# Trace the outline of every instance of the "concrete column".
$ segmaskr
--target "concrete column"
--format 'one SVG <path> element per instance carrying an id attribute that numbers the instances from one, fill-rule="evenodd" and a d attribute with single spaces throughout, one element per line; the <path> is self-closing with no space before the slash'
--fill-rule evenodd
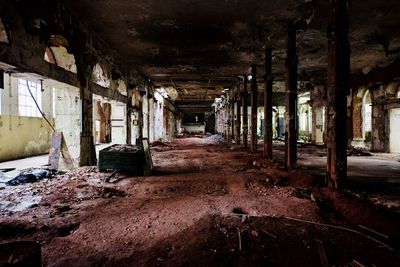
<path id="1" fill-rule="evenodd" d="M 272 50 L 269 48 L 265 48 L 265 80 L 264 103 L 264 136 L 263 155 L 265 158 L 272 159 L 272 138 L 273 128 L 272 130 L 273 125 L 272 120 L 273 115 L 272 108 L 272 85 L 273 81 L 272 76 Z"/>
<path id="2" fill-rule="evenodd" d="M 235 113 L 235 104 L 234 106 L 235 100 L 233 96 L 230 103 L 230 111 L 229 109 L 230 115 L 230 140 L 235 140 Z M 234 95 L 232 92 L 232 96 Z"/>
<path id="3" fill-rule="evenodd" d="M 144 94 L 142 90 L 139 89 L 141 88 L 137 88 L 140 92 L 139 110 L 138 114 L 139 126 L 139 139 L 140 143 L 143 138 L 144 119 L 143 110 L 143 98 Z M 139 145 L 141 144 L 136 144 Z"/>
<path id="4" fill-rule="evenodd" d="M 150 129 L 151 125 L 150 118 L 150 99 L 151 95 L 150 91 L 151 89 L 150 84 L 147 88 L 147 98 L 146 96 L 147 100 L 147 126 L 146 124 L 147 130 L 147 134 L 148 142 L 150 142 Z"/>
<path id="5" fill-rule="evenodd" d="M 251 96 L 251 152 L 257 152 L 257 109 L 258 105 L 257 96 L 257 72 L 256 65 L 252 63 L 251 70 L 252 75 Z"/>
<path id="6" fill-rule="evenodd" d="M 248 146 L 248 96 L 247 87 L 248 79 L 247 75 L 244 75 L 243 78 L 243 84 L 244 90 L 242 98 L 243 116 L 243 126 L 242 124 L 243 130 L 243 143 L 245 148 L 249 147 Z"/>
<path id="7" fill-rule="evenodd" d="M 235 140 L 237 144 L 240 144 L 241 140 L 241 109 L 240 94 L 240 90 L 238 86 L 237 91 L 238 89 L 236 100 L 236 129 Z"/>
<path id="8" fill-rule="evenodd" d="M 347 180 L 347 92 L 349 87 L 350 67 L 350 50 L 348 38 L 348 31 L 349 25 L 347 11 L 347 0 L 335 0 L 331 2 L 331 24 L 328 30 L 328 113 L 328 128 L 327 141 L 328 153 L 326 171 L 326 177 L 329 185 L 337 189 L 342 188 Z"/>
<path id="9" fill-rule="evenodd" d="M 287 28 L 288 37 L 287 44 L 286 74 L 286 91 L 285 104 L 286 108 L 285 119 L 286 123 L 285 144 L 285 159 L 286 167 L 289 171 L 296 167 L 297 159 L 297 76 L 298 62 L 296 42 L 296 27 L 294 23 L 290 22 Z"/>
<path id="10" fill-rule="evenodd" d="M 130 88 L 130 86 L 128 82 L 125 84 L 128 84 L 127 89 L 127 94 L 126 113 L 126 142 L 127 144 L 131 144 L 132 132 L 132 111 L 133 109 L 132 104 L 133 92 L 133 88 Z"/>
<path id="11" fill-rule="evenodd" d="M 81 110 L 81 123 L 80 146 L 80 155 L 79 166 L 89 166 L 96 165 L 96 153 L 94 144 L 93 129 L 93 95 L 91 91 L 91 72 L 86 72 L 86 77 L 81 77 L 80 86 Z"/>

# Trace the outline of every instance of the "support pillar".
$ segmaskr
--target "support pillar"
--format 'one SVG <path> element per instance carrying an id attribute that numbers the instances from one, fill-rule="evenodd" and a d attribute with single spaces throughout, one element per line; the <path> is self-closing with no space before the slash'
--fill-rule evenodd
<path id="1" fill-rule="evenodd" d="M 127 89 L 127 94 L 126 113 L 126 142 L 127 144 L 131 144 L 132 142 L 132 112 L 133 108 L 132 104 L 133 94 L 133 85 L 132 88 L 128 81 L 127 80 L 126 84 L 128 84 Z"/>
<path id="2" fill-rule="evenodd" d="M 290 170 L 294 169 L 296 167 L 297 159 L 297 74 L 298 62 L 296 42 L 296 27 L 293 22 L 289 22 L 287 29 L 288 36 L 287 45 L 286 73 L 286 91 L 285 104 L 286 108 L 285 119 L 286 123 L 285 144 L 285 164 L 287 169 Z"/>
<path id="3" fill-rule="evenodd" d="M 343 187 L 347 179 L 347 92 L 349 87 L 350 69 L 350 50 L 348 38 L 348 31 L 349 25 L 347 11 L 347 0 L 335 0 L 331 2 L 331 25 L 328 29 L 328 113 L 328 128 L 327 143 L 328 151 L 326 171 L 326 176 L 328 184 L 332 187 L 339 189 Z"/>
<path id="4" fill-rule="evenodd" d="M 235 101 L 234 97 L 232 97 L 230 103 L 230 111 L 229 109 L 230 115 L 230 135 L 230 140 L 235 140 L 235 114 L 234 116 L 235 108 L 235 104 L 234 106 Z M 232 96 L 234 95 L 232 92 Z"/>
<path id="5" fill-rule="evenodd" d="M 243 78 L 243 84 L 244 90 L 242 99 L 243 115 L 243 126 L 242 124 L 243 130 L 243 144 L 246 149 L 248 146 L 248 96 L 247 87 L 248 79 L 247 75 L 244 75 Z"/>
<path id="6" fill-rule="evenodd" d="M 241 140 L 241 109 L 240 94 L 240 90 L 238 86 L 237 88 L 238 90 L 236 100 L 236 131 L 235 138 L 236 144 L 240 144 Z"/>
<path id="7" fill-rule="evenodd" d="M 87 63 L 93 58 L 88 54 L 83 54 L 78 65 L 78 72 L 80 85 L 81 115 L 80 155 L 79 158 L 79 166 L 92 166 L 97 164 L 96 156 L 96 150 L 94 146 L 93 133 L 93 94 L 91 90 L 91 82 L 92 70 L 93 64 Z"/>
<path id="8" fill-rule="evenodd" d="M 258 105 L 257 92 L 257 73 L 256 66 L 254 63 L 251 67 L 252 78 L 251 95 L 251 152 L 257 152 L 257 109 Z"/>
<path id="9" fill-rule="evenodd" d="M 273 115 L 272 106 L 272 85 L 273 81 L 272 74 L 272 49 L 267 47 L 265 50 L 265 79 L 264 104 L 264 134 L 263 155 L 265 158 L 272 159 L 272 135 L 273 131 L 272 129 L 273 125 L 272 120 Z"/>

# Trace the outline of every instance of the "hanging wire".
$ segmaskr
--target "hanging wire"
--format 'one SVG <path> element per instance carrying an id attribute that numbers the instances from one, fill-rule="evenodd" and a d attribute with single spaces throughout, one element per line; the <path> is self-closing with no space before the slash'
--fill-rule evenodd
<path id="1" fill-rule="evenodd" d="M 54 133 L 55 132 L 56 132 L 55 128 L 53 126 L 42 111 L 37 102 L 30 89 L 30 87 L 28 82 L 26 79 L 26 85 L 29 92 L 35 104 L 42 116 L 46 121 L 52 129 Z M 43 86 L 42 84 L 41 86 Z"/>

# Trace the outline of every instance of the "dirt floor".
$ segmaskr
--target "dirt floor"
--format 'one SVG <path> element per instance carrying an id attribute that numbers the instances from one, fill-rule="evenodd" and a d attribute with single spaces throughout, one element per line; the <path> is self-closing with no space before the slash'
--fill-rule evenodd
<path id="1" fill-rule="evenodd" d="M 359 197 L 351 189 L 342 194 L 322 187 L 321 176 L 299 170 L 290 174 L 281 168 L 280 164 L 262 159 L 261 154 L 252 154 L 237 146 L 224 143 L 216 135 L 202 138 L 194 137 L 177 139 L 170 143 L 160 143 L 152 147 L 153 160 L 156 167 L 154 175 L 147 177 L 129 177 L 120 173 L 105 183 L 110 173 L 99 173 L 96 167 L 86 167 L 36 183 L 0 188 L 0 243 L 23 240 L 35 241 L 41 245 L 42 261 L 45 266 L 252 266 L 398 266 L 400 242 L 400 214 Z"/>

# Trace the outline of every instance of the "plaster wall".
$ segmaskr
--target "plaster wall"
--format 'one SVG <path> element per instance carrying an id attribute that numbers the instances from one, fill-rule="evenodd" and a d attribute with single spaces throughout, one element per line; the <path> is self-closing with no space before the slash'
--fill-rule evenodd
<path id="1" fill-rule="evenodd" d="M 27 117 L 19 116 L 18 111 L 18 78 L 25 79 L 28 77 L 17 77 L 4 74 L 4 89 L 0 89 L 1 99 L 0 132 L 0 161 L 4 161 L 26 157 L 48 153 L 50 145 L 52 129 L 42 117 Z M 42 95 L 42 109 L 51 123 L 54 123 L 51 112 L 51 90 L 46 90 L 46 87 Z M 37 79 L 32 79 L 32 81 L 38 82 Z"/>

